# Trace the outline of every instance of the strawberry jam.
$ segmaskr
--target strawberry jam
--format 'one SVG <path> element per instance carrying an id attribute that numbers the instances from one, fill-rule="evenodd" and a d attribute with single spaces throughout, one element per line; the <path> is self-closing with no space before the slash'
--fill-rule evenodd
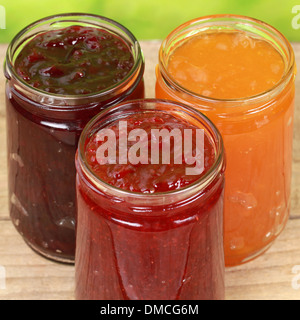
<path id="1" fill-rule="evenodd" d="M 144 85 L 143 81 L 144 61 L 140 47 L 134 36 L 125 28 L 117 23 L 106 18 L 92 15 L 79 15 L 65 14 L 44 19 L 29 26 L 17 35 L 8 48 L 5 66 L 6 84 L 8 169 L 10 212 L 11 220 L 29 246 L 44 256 L 56 261 L 74 263 L 75 247 L 76 200 L 75 180 L 76 174 L 74 160 L 80 134 L 87 122 L 99 112 L 111 105 L 124 100 L 144 97 Z"/>
<path id="2" fill-rule="evenodd" d="M 105 142 L 97 140 L 99 136 L 95 135 L 90 138 L 86 146 L 85 156 L 88 164 L 92 171 L 102 180 L 109 184 L 127 191 L 147 193 L 165 192 L 181 188 L 190 184 L 199 179 L 199 175 L 186 175 L 185 173 L 187 164 L 185 163 L 184 154 L 180 150 L 172 147 L 170 140 L 170 159 L 169 163 L 161 164 L 155 164 L 151 163 L 151 142 L 156 141 L 156 137 L 153 133 L 153 130 L 167 130 L 171 133 L 173 129 L 179 130 L 180 136 L 184 137 L 184 129 L 196 130 L 197 128 L 182 120 L 171 115 L 165 114 L 162 116 L 149 113 L 138 113 L 122 119 L 127 123 L 127 129 L 128 133 L 138 128 L 147 134 L 149 143 L 146 146 L 146 159 L 141 163 L 136 163 L 120 164 L 120 159 L 119 148 L 116 148 L 117 154 L 117 164 L 107 164 L 105 165 L 99 164 L 97 157 L 97 150 Z M 204 169 L 202 175 L 212 166 L 215 160 L 215 152 L 206 134 L 204 137 Z M 119 129 L 119 121 L 116 121 L 105 127 L 115 132 L 116 138 L 116 146 L 120 146 L 122 142 L 120 136 L 122 133 Z M 174 164 L 175 152 L 179 151 L 182 158 L 181 164 Z M 127 145 L 129 149 L 135 146 L 135 141 L 128 141 Z M 162 150 L 162 138 L 158 143 Z M 195 142 L 194 140 L 193 151 L 195 154 Z M 165 152 L 169 151 L 165 148 Z"/>
<path id="3" fill-rule="evenodd" d="M 76 160 L 77 174 L 77 195 L 78 205 L 77 240 L 75 270 L 77 299 L 165 300 L 182 299 L 224 299 L 224 265 L 222 232 L 224 172 L 224 165 L 222 139 L 212 123 L 201 114 L 183 105 L 161 100 L 146 99 L 123 103 L 108 109 L 89 122 L 81 136 Z M 180 148 L 174 129 L 184 137 L 181 142 L 185 146 L 191 136 L 185 137 L 187 130 L 194 132 L 191 144 L 192 155 L 196 155 L 198 150 L 203 164 L 202 170 L 191 175 L 186 169 L 192 167 L 186 147 Z M 164 149 L 165 136 L 158 141 L 154 130 L 164 130 L 175 133 L 168 149 Z M 153 146 L 156 142 L 160 154 L 158 163 L 153 160 Z M 198 144 L 197 130 L 203 131 L 203 144 Z M 164 161 L 164 157 L 170 149 L 170 162 Z"/>

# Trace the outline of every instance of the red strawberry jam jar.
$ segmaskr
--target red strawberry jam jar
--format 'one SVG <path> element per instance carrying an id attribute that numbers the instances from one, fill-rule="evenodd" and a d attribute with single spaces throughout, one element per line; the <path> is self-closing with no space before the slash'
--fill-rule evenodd
<path id="1" fill-rule="evenodd" d="M 131 32 L 116 22 L 101 16 L 81 14 L 65 14 L 57 16 L 53 16 L 37 21 L 24 29 L 13 39 L 8 48 L 5 65 L 7 118 L 9 201 L 10 216 L 14 225 L 29 246 L 42 255 L 56 261 L 74 263 L 75 245 L 76 194 L 75 181 L 76 172 L 74 160 L 80 134 L 87 122 L 103 109 L 123 100 L 144 97 L 144 84 L 143 80 L 144 60 L 139 43 Z"/>
<path id="2" fill-rule="evenodd" d="M 76 156 L 78 213 L 77 220 L 77 242 L 75 259 L 76 299 L 103 300 L 224 300 L 223 208 L 224 168 L 225 170 L 223 143 L 219 133 L 213 124 L 202 114 L 194 109 L 181 104 L 164 100 L 142 99 L 122 103 L 104 110 L 87 124 L 81 136 Z"/>

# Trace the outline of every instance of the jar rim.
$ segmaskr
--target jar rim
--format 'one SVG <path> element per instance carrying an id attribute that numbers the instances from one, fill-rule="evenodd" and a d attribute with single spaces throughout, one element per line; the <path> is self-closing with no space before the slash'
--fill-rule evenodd
<path id="1" fill-rule="evenodd" d="M 194 99 L 209 103 L 218 102 L 225 102 L 237 104 L 243 104 L 245 100 L 254 103 L 265 98 L 269 100 L 270 98 L 270 94 L 278 90 L 283 89 L 285 84 L 290 80 L 293 75 L 295 76 L 295 57 L 293 49 L 290 43 L 282 33 L 269 24 L 258 19 L 242 15 L 228 14 L 216 14 L 214 15 L 209 15 L 193 19 L 180 25 L 170 32 L 161 44 L 159 51 L 159 70 L 161 73 L 164 80 L 169 83 L 174 89 L 194 98 Z M 164 51 L 168 46 L 168 41 L 178 33 L 190 26 L 194 26 L 200 23 L 205 23 L 210 21 L 215 22 L 223 21 L 228 23 L 231 19 L 234 27 L 238 23 L 240 27 L 242 23 L 249 28 L 255 26 L 264 28 L 266 31 L 271 33 L 279 39 L 285 47 L 285 51 L 288 57 L 288 62 L 286 65 L 284 73 L 279 81 L 269 89 L 263 92 L 250 96 L 238 98 L 214 98 L 198 94 L 179 84 L 168 72 L 166 63 L 164 60 Z M 241 29 L 235 28 L 236 31 Z M 200 33 L 202 28 L 199 28 Z M 252 32 L 253 28 L 251 28 Z"/>
<path id="2" fill-rule="evenodd" d="M 219 131 L 209 118 L 208 118 L 202 113 L 193 108 L 178 102 L 174 102 L 169 100 L 152 98 L 142 99 L 130 100 L 110 107 L 102 111 L 88 122 L 80 137 L 76 157 L 76 166 L 78 171 L 84 174 L 88 181 L 95 191 L 100 191 L 104 186 L 105 191 L 112 191 L 113 194 L 119 196 L 132 196 L 137 199 L 141 200 L 145 199 L 156 200 L 166 197 L 175 195 L 180 197 L 183 194 L 190 193 L 194 195 L 203 190 L 216 179 L 220 172 L 224 172 L 225 168 L 225 155 L 223 140 Z M 215 160 L 213 164 L 206 173 L 202 175 L 199 179 L 188 185 L 178 189 L 162 192 L 146 193 L 129 191 L 116 187 L 101 179 L 90 169 L 85 160 L 85 140 L 89 133 L 89 132 L 98 121 L 116 110 L 124 109 L 129 106 L 138 105 L 141 107 L 144 106 L 148 111 L 151 104 L 153 105 L 170 106 L 183 110 L 189 114 L 200 118 L 202 124 L 204 123 L 212 132 L 215 135 L 214 140 L 214 144 L 216 145 Z M 163 109 L 157 109 L 161 111 Z"/>
<path id="3" fill-rule="evenodd" d="M 113 93 L 122 86 L 126 87 L 135 75 L 138 73 L 138 82 L 143 75 L 144 69 L 144 58 L 142 50 L 138 41 L 131 31 L 121 24 L 114 20 L 100 15 L 72 12 L 74 13 L 64 13 L 55 15 L 51 15 L 38 20 L 28 25 L 18 32 L 12 40 L 7 48 L 4 66 L 4 72 L 8 80 L 12 78 L 17 80 L 18 84 L 30 92 L 44 96 L 44 101 L 53 101 L 53 99 L 64 101 L 63 105 L 66 105 L 68 101 L 79 99 L 97 99 Z M 13 60 L 15 53 L 24 40 L 18 44 L 18 42 L 34 28 L 48 24 L 50 26 L 63 22 L 75 22 L 106 28 L 109 32 L 113 32 L 113 29 L 108 28 L 108 26 L 115 28 L 115 30 L 121 31 L 123 36 L 127 36 L 127 41 L 131 46 L 130 50 L 135 52 L 134 60 L 135 60 L 133 67 L 121 81 L 103 90 L 85 94 L 69 94 L 49 93 L 32 86 L 21 78 L 16 71 L 14 67 Z M 30 35 L 29 39 L 33 38 L 37 33 Z"/>

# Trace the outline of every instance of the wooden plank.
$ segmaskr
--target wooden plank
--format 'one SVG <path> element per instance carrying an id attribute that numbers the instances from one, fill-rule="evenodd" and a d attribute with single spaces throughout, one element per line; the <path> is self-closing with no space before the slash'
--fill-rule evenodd
<path id="1" fill-rule="evenodd" d="M 241 300 L 255 299 L 260 300 L 269 299 L 292 299 L 296 300 L 300 299 L 300 288 L 293 287 L 293 283 L 300 285 L 300 281 L 295 278 L 297 275 L 292 272 L 294 267 L 300 264 L 300 235 L 299 231 L 300 227 L 300 219 L 291 219 L 288 223 L 284 231 L 275 242 L 271 248 L 262 256 L 246 264 L 236 267 L 226 269 L 226 300 Z M 0 299 L 74 299 L 74 266 L 70 265 L 64 265 L 47 260 L 33 252 L 23 241 L 9 221 L 0 221 L 0 266 L 4 266 L 6 273 L 6 288 L 1 290 L 1 273 L 0 276 Z"/>
<path id="2" fill-rule="evenodd" d="M 297 290 L 297 283 L 300 287 L 300 277 L 297 281 L 297 274 L 292 273 L 295 266 L 300 265 L 300 235 L 299 231 L 300 225 L 300 219 L 290 219 L 285 229 L 266 253 L 254 260 L 243 265 L 226 269 L 226 299 L 231 300 L 241 299 L 244 300 L 262 300 L 267 299 L 269 300 L 300 299 L 300 288 Z"/>
<path id="3" fill-rule="evenodd" d="M 17 232 L 11 222 L 9 221 L 0 221 L 0 265 L 2 269 L 0 267 L 0 300 L 5 299 L 26 299 L 30 300 L 49 299 L 73 299 L 74 285 L 74 266 L 56 263 L 46 259 L 35 253 L 25 244 L 23 240 Z M 5 269 L 5 288 L 3 288 L 3 279 L 1 284 L 1 270 Z"/>

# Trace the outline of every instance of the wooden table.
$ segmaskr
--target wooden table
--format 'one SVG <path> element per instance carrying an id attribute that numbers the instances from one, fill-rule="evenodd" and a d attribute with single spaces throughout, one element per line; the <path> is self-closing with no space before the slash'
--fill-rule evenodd
<path id="1" fill-rule="evenodd" d="M 300 300 L 300 76 L 296 81 L 296 102 L 294 140 L 292 193 L 292 208 L 290 218 L 285 229 L 269 250 L 263 255 L 253 261 L 243 265 L 226 269 L 226 299 L 230 300 L 243 299 L 241 300 L 286 299 Z M 4 85 L 5 81 L 1 71 L 0 78 L 0 170 L 0 299 L 6 300 L 13 299 L 52 299 L 67 300 L 74 299 L 74 266 L 61 264 L 49 261 L 34 253 L 23 241 L 21 237 L 16 231 L 10 221 L 8 213 L 7 184 L 5 124 Z M 145 78 L 147 97 L 154 97 L 154 86 L 155 82 L 154 69 L 157 62 L 157 53 L 161 41 L 140 42 L 144 52 L 146 64 Z M 298 65 L 300 65 L 300 44 L 293 44 Z M 7 45 L 0 45 L 0 61 L 2 66 Z"/>

